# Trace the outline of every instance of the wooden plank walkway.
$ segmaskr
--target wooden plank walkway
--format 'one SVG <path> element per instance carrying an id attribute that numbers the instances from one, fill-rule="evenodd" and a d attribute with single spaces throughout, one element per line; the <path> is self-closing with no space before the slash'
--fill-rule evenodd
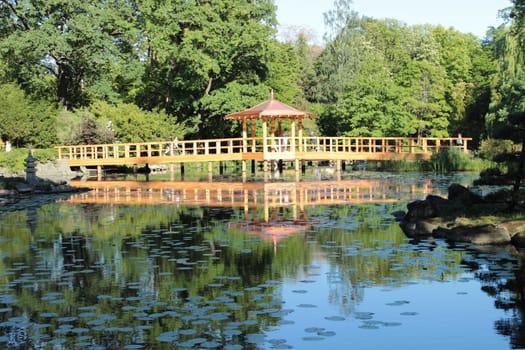
<path id="1" fill-rule="evenodd" d="M 266 162 L 279 160 L 288 161 L 336 161 L 359 160 L 417 160 L 428 159 L 441 148 L 457 148 L 467 152 L 467 144 L 470 138 L 420 138 L 382 137 L 270 137 L 266 139 L 260 138 L 234 138 L 179 141 L 175 144 L 164 141 L 141 143 L 124 143 L 89 145 L 57 146 L 59 159 L 67 159 L 69 165 L 73 167 L 154 164 L 231 161 L 245 161 L 250 160 Z"/>

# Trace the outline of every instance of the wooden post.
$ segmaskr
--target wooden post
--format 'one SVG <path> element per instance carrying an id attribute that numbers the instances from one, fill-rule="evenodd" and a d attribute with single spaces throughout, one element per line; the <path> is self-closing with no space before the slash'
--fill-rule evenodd
<path id="1" fill-rule="evenodd" d="M 267 120 L 265 119 L 263 119 L 263 128 L 262 126 L 263 132 L 263 153 L 266 153 L 268 150 L 268 135 L 267 124 Z"/>
<path id="2" fill-rule="evenodd" d="M 243 153 L 246 153 L 247 151 L 247 124 L 245 116 L 242 121 L 242 132 L 243 142 Z"/>
<path id="3" fill-rule="evenodd" d="M 296 152 L 296 127 L 295 118 L 292 118 L 291 121 L 291 140 L 290 151 L 292 152 Z"/>
<path id="4" fill-rule="evenodd" d="M 256 134 L 256 122 L 254 118 L 251 122 L 251 127 L 252 145 L 252 152 L 256 152 L 256 138 L 255 140 Z"/>

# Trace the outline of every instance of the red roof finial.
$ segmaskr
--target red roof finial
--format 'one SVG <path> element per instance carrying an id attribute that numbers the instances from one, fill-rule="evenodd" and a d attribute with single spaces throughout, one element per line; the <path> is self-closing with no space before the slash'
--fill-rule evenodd
<path id="1" fill-rule="evenodd" d="M 274 98 L 274 92 L 272 88 L 271 90 L 271 100 L 275 99 Z"/>

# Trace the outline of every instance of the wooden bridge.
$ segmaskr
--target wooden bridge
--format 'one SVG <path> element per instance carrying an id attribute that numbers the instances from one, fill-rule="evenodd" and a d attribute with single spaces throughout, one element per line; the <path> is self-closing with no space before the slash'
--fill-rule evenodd
<path id="1" fill-rule="evenodd" d="M 246 170 L 246 161 L 252 161 L 252 169 L 254 173 L 254 162 L 263 162 L 263 170 L 268 171 L 271 162 L 294 161 L 297 172 L 304 161 L 334 161 L 340 170 L 343 161 L 368 160 L 424 160 L 443 148 L 455 148 L 467 153 L 467 144 L 470 138 L 418 138 L 384 137 L 266 137 L 190 140 L 169 142 L 163 141 L 140 143 L 124 143 L 89 145 L 57 146 L 59 159 L 67 159 L 70 167 L 97 167 L 99 174 L 104 166 L 165 164 L 208 162 L 208 169 L 211 174 L 212 162 L 241 161 L 244 174 Z"/>

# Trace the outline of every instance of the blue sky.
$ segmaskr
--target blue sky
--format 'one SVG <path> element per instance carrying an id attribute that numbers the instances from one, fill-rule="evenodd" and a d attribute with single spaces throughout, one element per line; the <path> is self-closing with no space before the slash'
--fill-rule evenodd
<path id="1" fill-rule="evenodd" d="M 497 26 L 503 22 L 498 16 L 498 11 L 512 5 L 510 0 L 353 0 L 353 9 L 360 14 L 379 19 L 386 18 L 393 18 L 403 21 L 410 25 L 419 24 L 440 24 L 447 28 L 452 27 L 461 32 L 472 33 L 479 37 L 483 38 L 488 27 Z M 325 31 L 323 13 L 333 8 L 333 0 L 275 0 L 275 4 L 278 6 L 277 19 L 282 26 L 303 26 L 316 32 L 319 42 L 322 42 L 322 38 Z"/>

